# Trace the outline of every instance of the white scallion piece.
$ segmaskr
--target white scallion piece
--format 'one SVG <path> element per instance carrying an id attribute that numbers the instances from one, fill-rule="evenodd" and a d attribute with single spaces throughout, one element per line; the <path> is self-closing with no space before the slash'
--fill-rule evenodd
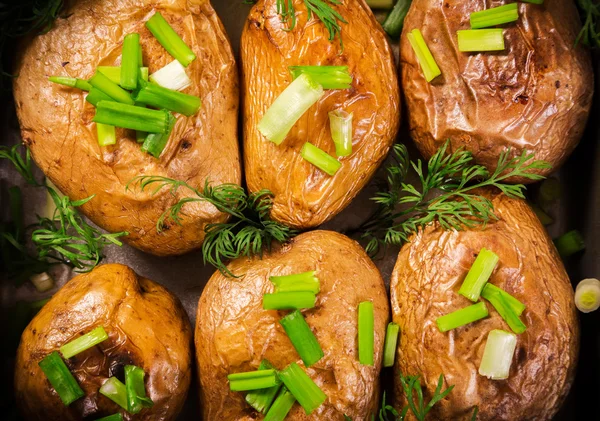
<path id="1" fill-rule="evenodd" d="M 178 60 L 173 60 L 173 61 L 149 76 L 150 81 L 168 89 L 179 91 L 183 90 L 190 86 L 192 82 L 188 76 L 183 65 Z"/>
<path id="2" fill-rule="evenodd" d="M 500 380 L 508 378 L 513 357 L 517 342 L 517 338 L 515 334 L 501 330 L 491 330 L 488 336 L 479 370 L 479 374 L 494 380 Z"/>

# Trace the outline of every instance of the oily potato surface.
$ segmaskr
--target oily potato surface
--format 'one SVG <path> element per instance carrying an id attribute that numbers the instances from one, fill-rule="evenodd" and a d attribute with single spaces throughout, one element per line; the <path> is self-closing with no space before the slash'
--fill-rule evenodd
<path id="1" fill-rule="evenodd" d="M 244 128 L 244 154 L 246 181 L 251 192 L 269 188 L 275 195 L 271 216 L 276 220 L 298 228 L 315 227 L 330 219 L 347 206 L 371 177 L 386 155 L 396 136 L 400 122 L 399 89 L 393 56 L 383 30 L 363 0 L 345 0 L 342 4 L 333 6 L 348 23 L 341 23 L 342 49 L 338 40 L 330 42 L 328 32 L 320 21 L 307 19 L 307 10 L 302 0 L 293 0 L 297 17 L 296 27 L 290 31 L 277 12 L 277 0 L 259 0 L 250 12 L 241 40 Z M 266 111 L 280 94 L 293 80 L 287 67 L 296 65 L 329 65 L 348 66 L 353 79 L 351 88 L 344 90 L 326 90 L 324 96 L 304 114 L 279 146 L 269 141 L 258 131 L 257 126 Z M 353 150 L 351 156 L 338 158 L 343 164 L 334 177 L 330 176 L 303 159 L 300 154 L 301 147 L 308 141 L 335 157 L 335 149 L 330 130 L 328 111 L 342 109 L 353 114 Z"/>
<path id="2" fill-rule="evenodd" d="M 445 386 L 454 385 L 453 391 L 432 410 L 431 420 L 470 420 L 475 406 L 479 408 L 477 420 L 550 420 L 558 410 L 571 386 L 575 371 L 579 345 L 579 329 L 571 284 L 556 250 L 536 216 L 525 202 L 497 194 L 492 201 L 499 220 L 481 230 L 445 231 L 438 226 L 430 226 L 416 235 L 401 250 L 391 279 L 391 304 L 394 322 L 399 323 L 401 334 L 396 359 L 396 368 L 406 375 L 421 375 L 429 397 L 434 390 L 440 373 L 445 376 Z M 517 336 L 517 344 L 508 380 L 490 380 L 478 373 L 488 334 L 493 329 L 511 330 L 490 303 L 484 300 L 490 314 L 488 318 L 445 333 L 440 332 L 435 322 L 438 317 L 473 304 L 457 292 L 480 250 L 484 247 L 499 255 L 499 262 L 489 282 L 505 290 L 527 306 L 520 318 L 527 327 L 525 332 Z M 395 388 L 395 403 L 399 406 L 406 402 L 398 381 Z"/>
<path id="3" fill-rule="evenodd" d="M 473 12 L 503 5 L 506 1 L 458 1 L 414 0 L 405 20 L 400 44 L 402 83 L 406 101 L 411 135 L 419 149 L 426 157 L 430 157 L 447 139 L 451 140 L 452 150 L 463 146 L 473 153 L 477 161 L 491 170 L 495 169 L 500 153 L 510 147 L 514 156 L 526 151 L 535 154 L 535 159 L 550 161 L 554 169 L 541 171 L 544 175 L 560 167 L 578 143 L 583 133 L 590 109 L 594 85 L 589 53 L 582 45 L 575 47 L 575 41 L 581 27 L 575 3 L 569 0 L 546 0 L 543 5 L 518 2 L 519 17 L 517 21 L 504 25 L 505 51 L 467 53 L 458 51 L 457 30 L 470 29 L 469 15 Z M 443 74 L 431 82 L 427 82 L 408 40 L 407 33 L 414 29 L 419 29 Z"/>
<path id="4" fill-rule="evenodd" d="M 199 301 L 195 336 L 196 354 L 200 380 L 201 403 L 204 420 L 242 420 L 263 419 L 245 401 L 244 393 L 229 391 L 227 374 L 256 370 L 262 359 L 267 359 L 279 370 L 296 361 L 328 396 L 326 402 L 309 416 L 296 403 L 285 420 L 343 420 L 345 414 L 356 420 L 368 420 L 377 408 L 379 397 L 379 376 L 386 325 L 389 318 L 389 305 L 383 281 L 376 267 L 357 243 L 340 234 L 327 231 L 312 231 L 299 236 L 260 259 L 237 259 L 227 267 L 241 278 L 224 277 L 219 271 L 210 279 Z M 315 308 L 302 311 L 324 352 L 324 358 L 306 370 L 279 321 L 289 312 L 262 309 L 262 296 L 275 290 L 268 277 L 315 270 L 321 284 Z M 361 301 L 372 301 L 374 305 L 375 335 L 375 366 L 363 366 L 358 362 L 357 335 L 357 307 Z"/>
<path id="5" fill-rule="evenodd" d="M 82 209 L 92 221 L 110 232 L 129 231 L 125 241 L 147 252 L 160 255 L 181 254 L 200 246 L 204 238 L 204 228 L 207 223 L 222 222 L 226 217 L 208 203 L 187 204 L 181 225 L 169 224 L 158 234 L 156 224 L 161 214 L 181 198 L 192 194 L 181 188 L 175 196 L 164 190 L 152 196 L 151 189 L 142 192 L 134 185 L 126 190 L 127 184 L 135 177 L 145 175 L 163 176 L 185 181 L 195 187 L 203 187 L 207 178 L 213 184 L 240 183 L 241 175 L 237 138 L 238 84 L 236 63 L 227 37 L 217 15 L 208 0 L 83 0 L 70 2 L 51 31 L 35 38 L 23 47 L 17 67 L 14 94 L 23 140 L 30 149 L 37 164 L 59 189 L 75 201 L 95 195 Z M 145 22 L 158 10 L 198 57 L 186 70 L 193 83 L 183 92 L 201 97 L 202 105 L 198 113 L 189 118 L 176 114 L 178 120 L 168 143 L 159 160 L 141 150 L 133 130 L 118 129 L 116 146 L 99 147 L 97 139 L 94 107 L 85 101 L 85 92 L 51 83 L 46 78 L 55 75 L 76 77 L 87 79 L 93 75 L 97 66 L 120 65 L 123 36 L 135 32 L 140 34 L 144 62 L 151 74 L 174 60 L 145 27 Z"/>
<path id="6" fill-rule="evenodd" d="M 174 420 L 184 404 L 191 380 L 191 328 L 187 316 L 178 299 L 160 285 L 139 276 L 128 267 L 118 264 L 102 265 L 89 273 L 75 277 L 56 293 L 34 318 L 23 333 L 17 355 L 15 370 L 16 402 L 26 420 L 73 420 L 96 419 L 120 412 L 125 420 Z M 68 342 L 98 327 L 103 326 L 110 337 L 100 344 L 67 360 L 66 363 L 86 395 L 68 407 L 64 405 L 38 365 L 39 361 Z M 116 376 L 124 383 L 124 365 L 135 365 L 144 369 L 146 393 L 154 401 L 154 406 L 132 416 L 110 400 L 99 393 L 99 389 L 109 377 Z"/>

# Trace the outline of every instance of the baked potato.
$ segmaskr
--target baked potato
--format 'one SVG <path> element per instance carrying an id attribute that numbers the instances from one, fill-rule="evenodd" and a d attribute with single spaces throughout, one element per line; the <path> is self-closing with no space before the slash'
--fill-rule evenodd
<path id="1" fill-rule="evenodd" d="M 431 420 L 470 420 L 475 406 L 479 408 L 477 420 L 550 420 L 560 407 L 573 382 L 579 347 L 579 328 L 571 285 L 556 250 L 536 216 L 525 202 L 497 194 L 491 198 L 498 220 L 481 229 L 467 229 L 463 231 L 446 231 L 435 224 L 413 236 L 410 242 L 401 249 L 391 280 L 391 304 L 394 322 L 399 324 L 401 333 L 395 366 L 405 375 L 421 375 L 429 397 L 434 390 L 440 374 L 444 374 L 446 386 L 454 385 L 452 392 L 432 410 Z M 489 281 L 515 297 L 527 307 L 520 317 L 528 329 L 517 337 L 517 344 L 507 380 L 491 380 L 477 373 L 489 332 L 494 329 L 511 330 L 488 302 L 489 317 L 442 334 L 436 325 L 437 318 L 473 303 L 457 292 L 480 250 L 485 247 L 498 255 L 499 262 Z M 395 402 L 398 407 L 406 403 L 399 383 L 395 387 Z"/>
<path id="2" fill-rule="evenodd" d="M 77 276 L 60 289 L 32 320 L 22 335 L 16 358 L 15 377 L 16 402 L 26 420 L 72 420 L 95 419 L 119 412 L 119 406 L 99 393 L 99 389 L 110 376 L 117 376 L 123 382 L 124 365 L 135 365 L 144 369 L 146 392 L 155 404 L 134 416 L 120 410 L 125 420 L 174 420 L 182 407 L 189 388 L 191 376 L 191 327 L 187 316 L 178 299 L 160 285 L 139 276 L 127 266 L 111 264 L 98 267 L 90 273 Z M 103 326 L 109 337 L 102 343 L 67 360 L 66 364 L 85 393 L 84 397 L 65 407 L 38 365 L 42 359 L 65 344 L 99 326 Z"/>
<path id="3" fill-rule="evenodd" d="M 212 276 L 202 294 L 198 307 L 195 337 L 196 355 L 200 381 L 201 404 L 204 420 L 240 420 L 263 419 L 245 402 L 243 393 L 229 391 L 227 374 L 256 370 L 263 359 L 267 359 L 275 368 L 282 369 L 292 362 L 297 362 L 303 367 L 298 355 L 279 322 L 285 312 L 262 309 L 262 295 L 273 291 L 273 285 L 269 280 L 270 276 L 285 275 L 315 270 L 320 281 L 320 287 L 315 308 L 302 311 L 324 352 L 324 357 L 306 371 L 327 396 L 325 403 L 308 416 L 298 404 L 293 407 L 285 420 L 344 420 L 344 413 L 354 420 L 368 420 L 377 408 L 379 396 L 379 376 L 386 325 L 389 318 L 389 306 L 383 281 L 376 267 L 357 243 L 338 233 L 326 231 L 313 231 L 298 236 L 285 245 L 279 246 L 263 258 L 237 259 L 227 267 L 241 278 L 227 277 L 218 272 Z M 357 307 L 360 302 L 370 300 L 374 303 L 375 337 L 374 346 L 375 352 L 374 367 L 359 364 L 357 353 Z"/>
<path id="4" fill-rule="evenodd" d="M 246 182 L 251 192 L 268 189 L 274 193 L 274 205 L 270 217 L 291 226 L 303 229 L 317 226 L 330 219 L 346 207 L 368 181 L 384 158 L 395 139 L 400 122 L 399 87 L 392 52 L 383 31 L 364 0 L 346 0 L 332 7 L 349 23 L 341 23 L 342 48 L 338 39 L 329 42 L 329 32 L 319 20 L 309 19 L 305 3 L 300 0 L 293 0 L 297 18 L 296 27 L 291 32 L 278 13 L 276 0 L 259 0 L 252 9 L 247 19 L 241 40 L 242 82 L 244 125 L 244 154 Z M 353 80 L 350 90 L 326 90 L 324 96 L 302 116 L 279 146 L 271 142 L 259 132 L 257 125 L 277 97 L 293 80 L 288 67 L 297 65 L 329 65 L 348 66 Z M 308 141 L 335 157 L 335 150 L 330 131 L 328 112 L 341 109 L 353 114 L 353 150 L 350 156 L 340 158 L 342 165 L 334 176 L 328 175 L 303 159 L 300 154 L 301 147 Z"/>
<path id="5" fill-rule="evenodd" d="M 476 0 L 456 1 L 414 0 L 405 20 L 400 46 L 402 83 L 407 106 L 410 133 L 421 153 L 429 158 L 449 138 L 453 151 L 463 146 L 474 154 L 477 161 L 491 170 L 495 170 L 500 153 L 510 147 L 514 157 L 525 151 L 535 154 L 535 159 L 548 161 L 554 167 L 538 171 L 545 175 L 561 166 L 577 144 L 582 136 L 591 106 L 594 83 L 589 54 L 583 46 L 575 46 L 575 41 L 581 27 L 575 3 L 569 0 L 545 0 L 544 4 L 518 3 L 519 19 L 515 22 L 504 25 L 505 50 L 488 53 L 466 53 L 458 51 L 457 30 L 470 29 L 470 13 L 508 3 L 503 0 L 485 3 Z M 413 29 L 420 30 L 442 74 L 430 83 L 425 79 L 406 34 Z M 529 180 L 519 179 L 513 181 L 524 182 Z"/>
<path id="6" fill-rule="evenodd" d="M 172 224 L 158 234 L 155 225 L 163 212 L 190 192 L 180 189 L 175 196 L 165 190 L 153 195 L 149 188 L 143 192 L 135 186 L 126 191 L 126 186 L 134 177 L 143 175 L 164 176 L 184 181 L 195 187 L 203 187 L 207 178 L 213 185 L 242 182 L 237 138 L 238 98 L 238 79 L 236 63 L 227 37 L 219 19 L 208 0 L 162 0 L 150 2 L 142 0 L 83 0 L 72 2 L 66 7 L 52 30 L 35 38 L 22 48 L 17 65 L 14 95 L 23 140 L 30 150 L 36 163 L 60 190 L 75 201 L 95 195 L 81 210 L 96 224 L 111 232 L 129 231 L 126 242 L 147 252 L 159 255 L 181 254 L 199 247 L 204 240 L 204 228 L 207 224 L 225 221 L 225 216 L 209 203 L 189 203 L 181 225 Z M 141 151 L 133 130 L 118 129 L 116 146 L 100 147 L 97 138 L 93 106 L 85 101 L 85 95 L 80 90 L 50 83 L 48 76 L 69 76 L 87 79 L 93 75 L 97 66 L 119 65 L 124 35 L 139 32 L 144 62 L 151 74 L 174 60 L 143 24 L 157 11 L 161 12 L 175 30 L 192 49 L 197 57 L 186 70 L 193 84 L 183 92 L 201 97 L 202 106 L 199 112 L 190 118 L 180 115 L 166 147 L 159 159 Z"/>

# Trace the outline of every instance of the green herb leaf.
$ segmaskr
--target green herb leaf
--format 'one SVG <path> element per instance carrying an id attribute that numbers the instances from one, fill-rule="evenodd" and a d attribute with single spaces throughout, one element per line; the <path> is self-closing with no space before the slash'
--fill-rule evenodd
<path id="1" fill-rule="evenodd" d="M 575 45 L 578 45 L 580 42 L 591 47 L 600 48 L 600 2 L 597 0 L 577 0 L 577 3 L 581 11 L 581 13 L 583 24 L 582 28 L 575 41 Z"/>

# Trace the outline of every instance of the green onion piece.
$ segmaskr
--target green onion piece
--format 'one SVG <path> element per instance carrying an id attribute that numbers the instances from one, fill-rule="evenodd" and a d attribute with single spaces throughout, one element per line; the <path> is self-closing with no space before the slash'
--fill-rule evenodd
<path id="1" fill-rule="evenodd" d="M 441 332 L 446 332 L 484 318 L 489 314 L 486 306 L 484 302 L 479 302 L 479 303 L 466 307 L 446 315 L 440 317 L 435 321 L 438 327 Z"/>
<path id="2" fill-rule="evenodd" d="M 167 22 L 161 14 L 157 12 L 146 22 L 146 26 L 154 36 L 173 58 L 177 59 L 185 68 L 197 57 Z"/>
<path id="3" fill-rule="evenodd" d="M 562 187 L 559 180 L 555 178 L 550 178 L 543 181 L 540 186 L 536 199 L 539 206 L 545 209 L 549 207 L 559 200 L 562 194 Z"/>
<path id="4" fill-rule="evenodd" d="M 300 311 L 296 310 L 280 320 L 280 324 L 282 325 L 294 347 L 303 361 L 306 367 L 310 367 L 322 358 L 324 354 L 315 336 Z"/>
<path id="5" fill-rule="evenodd" d="M 136 131 L 136 139 L 137 143 L 144 143 L 146 139 L 149 134 L 146 132 Z"/>
<path id="6" fill-rule="evenodd" d="M 114 101 L 113 99 L 104 93 L 100 90 L 92 87 L 92 88 L 89 92 L 89 93 L 86 97 L 86 101 L 90 103 L 95 106 L 101 101 Z"/>
<path id="7" fill-rule="evenodd" d="M 281 382 L 275 369 L 266 369 L 249 372 L 229 374 L 228 378 L 230 385 L 230 391 L 241 391 L 263 389 L 270 388 L 279 385 Z"/>
<path id="8" fill-rule="evenodd" d="M 394 3 L 394 0 L 366 0 L 367 5 L 371 8 L 373 9 L 377 8 L 384 9 L 388 9 L 392 7 Z"/>
<path id="9" fill-rule="evenodd" d="M 494 253 L 482 247 L 475 261 L 469 271 L 459 291 L 459 293 L 475 303 L 478 300 L 483 288 L 488 281 L 499 260 L 498 256 Z"/>
<path id="10" fill-rule="evenodd" d="M 293 394 L 284 386 L 283 386 L 277 397 L 268 411 L 263 421 L 284 421 L 284 420 L 291 409 L 296 400 Z"/>
<path id="11" fill-rule="evenodd" d="M 330 126 L 332 138 L 334 142 L 337 156 L 349 156 L 352 152 L 352 124 L 353 114 L 342 110 L 337 110 L 329 112 Z"/>
<path id="12" fill-rule="evenodd" d="M 324 151 L 310 143 L 311 142 L 306 142 L 301 150 L 301 154 L 302 158 L 312 164 L 318 168 L 331 176 L 335 175 L 340 168 L 342 164 L 336 159 L 331 156 Z"/>
<path id="13" fill-rule="evenodd" d="M 302 74 L 291 83 L 276 99 L 263 116 L 257 127 L 260 132 L 270 141 L 278 145 L 282 143 L 291 129 L 307 110 L 312 106 L 323 96 L 324 92 L 323 87 L 317 83 L 307 74 Z"/>
<path id="14" fill-rule="evenodd" d="M 121 414 L 119 413 L 118 413 L 96 420 L 99 421 L 123 421 L 123 418 Z"/>
<path id="15" fill-rule="evenodd" d="M 113 126 L 153 133 L 167 133 L 169 128 L 169 113 L 165 110 L 153 110 L 141 107 L 106 101 L 100 101 L 97 105 L 97 109 L 96 114 L 92 121 Z"/>
<path id="16" fill-rule="evenodd" d="M 507 292 L 499 288 L 492 284 L 487 283 L 482 291 L 481 296 L 487 300 L 489 295 L 496 293 L 502 296 L 502 297 L 510 309 L 518 316 L 522 314 L 526 307 L 526 306 L 513 296 Z"/>
<path id="17" fill-rule="evenodd" d="M 38 292 L 43 293 L 48 291 L 54 288 L 55 284 L 54 279 L 46 272 L 42 272 L 44 273 L 34 274 L 29 278 L 32 283 Z"/>
<path id="18" fill-rule="evenodd" d="M 64 358 L 68 359 L 82 352 L 91 348 L 108 339 L 108 335 L 103 327 L 99 326 L 90 332 L 62 346 L 60 350 Z"/>
<path id="19" fill-rule="evenodd" d="M 533 4 L 543 4 L 544 0 L 520 0 L 520 1 Z"/>
<path id="20" fill-rule="evenodd" d="M 124 89 L 133 90 L 137 88 L 138 77 L 140 65 L 139 63 L 140 37 L 136 32 L 125 36 L 122 49 L 122 54 L 120 78 L 120 84 Z"/>
<path id="21" fill-rule="evenodd" d="M 106 125 L 101 123 L 97 123 L 97 128 L 98 142 L 100 146 L 105 146 L 112 145 L 116 144 L 116 131 L 114 126 Z"/>
<path id="22" fill-rule="evenodd" d="M 39 362 L 39 366 L 44 373 L 64 404 L 68 406 L 72 403 L 85 395 L 84 391 L 82 390 L 62 359 L 58 352 L 54 351 Z"/>
<path id="23" fill-rule="evenodd" d="M 349 72 L 348 66 L 290 66 L 289 69 L 294 80 L 303 74 L 309 75 L 313 81 L 321 85 L 325 89 L 350 89 L 353 79 Z"/>
<path id="24" fill-rule="evenodd" d="M 554 222 L 553 218 L 546 213 L 540 206 L 533 204 L 529 203 L 532 209 L 542 224 L 542 225 L 546 226 L 551 224 Z"/>
<path id="25" fill-rule="evenodd" d="M 179 91 L 183 90 L 190 86 L 192 82 L 188 76 L 184 68 L 179 61 L 173 59 L 173 61 L 157 71 L 150 76 L 150 81 L 168 89 Z"/>
<path id="26" fill-rule="evenodd" d="M 316 271 L 310 271 L 302 273 L 280 276 L 271 276 L 270 280 L 275 286 L 276 292 L 311 292 L 314 294 L 320 293 L 320 281 L 315 275 Z"/>
<path id="27" fill-rule="evenodd" d="M 370 301 L 360 302 L 358 309 L 358 351 L 360 363 L 364 365 L 374 365 L 374 316 L 373 303 Z"/>
<path id="28" fill-rule="evenodd" d="M 281 384 L 269 388 L 254 390 L 250 392 L 246 395 L 246 402 L 256 410 L 260 413 L 264 414 L 267 413 L 279 391 L 281 386 Z M 263 360 L 259 366 L 258 370 L 266 370 L 275 368 L 266 360 Z"/>
<path id="29" fill-rule="evenodd" d="M 128 409 L 127 392 L 125 384 L 124 384 L 115 377 L 111 377 L 100 387 L 99 391 L 101 394 L 114 402 L 124 409 L 126 410 Z"/>
<path id="30" fill-rule="evenodd" d="M 430 82 L 442 73 L 436 62 L 419 29 L 414 29 L 407 34 L 408 39 L 420 65 L 426 80 Z"/>
<path id="31" fill-rule="evenodd" d="M 89 91 L 92 87 L 87 81 L 81 79 L 68 77 L 57 76 L 49 77 L 49 81 L 58 84 L 70 87 L 74 87 L 85 91 Z"/>
<path id="32" fill-rule="evenodd" d="M 314 382 L 296 363 L 291 363 L 290 365 L 280 372 L 280 377 L 286 387 L 304 409 L 307 415 L 311 414 L 316 409 L 325 401 L 327 397 L 323 391 Z"/>
<path id="33" fill-rule="evenodd" d="M 189 117 L 196 113 L 199 109 L 201 105 L 201 101 L 198 97 L 171 90 L 152 83 L 148 83 L 140 89 L 134 98 L 137 103 L 139 103 L 179 113 Z"/>
<path id="34" fill-rule="evenodd" d="M 470 18 L 471 28 L 476 29 L 485 28 L 516 21 L 518 20 L 519 16 L 517 3 L 511 3 L 505 5 L 476 12 L 470 14 Z"/>
<path id="35" fill-rule="evenodd" d="M 483 355 L 479 369 L 479 374 L 494 380 L 500 380 L 508 378 L 513 357 L 517 341 L 516 335 L 502 330 L 491 330 L 488 336 Z"/>
<path id="36" fill-rule="evenodd" d="M 99 66 L 96 70 L 103 74 L 115 84 L 120 84 L 121 72 L 121 67 L 117 66 Z M 148 81 L 149 77 L 149 72 L 148 67 L 139 67 L 138 74 L 144 81 Z"/>
<path id="37" fill-rule="evenodd" d="M 573 230 L 565 234 L 554 240 L 555 245 L 559 254 L 562 258 L 566 258 L 571 256 L 585 249 L 586 248 L 585 243 L 582 236 L 579 231 Z"/>
<path id="38" fill-rule="evenodd" d="M 126 104 L 133 105 L 134 101 L 129 93 L 116 84 L 114 83 L 103 74 L 97 71 L 94 75 L 89 81 L 92 86 L 100 90 L 114 100 L 121 103 Z"/>
<path id="39" fill-rule="evenodd" d="M 512 309 L 508 303 L 498 291 L 492 289 L 488 289 L 484 298 L 492 304 L 496 310 L 509 326 L 515 333 L 519 334 L 523 333 L 526 329 L 525 324 L 520 320 L 518 315 Z"/>
<path id="40" fill-rule="evenodd" d="M 392 367 L 394 364 L 398 339 L 399 335 L 399 325 L 393 322 L 388 324 L 386 334 L 384 347 L 383 364 L 384 367 Z"/>
<path id="41" fill-rule="evenodd" d="M 463 30 L 457 30 L 459 51 L 464 52 L 497 51 L 505 49 L 503 31 L 500 27 L 495 29 L 485 29 Z"/>
<path id="42" fill-rule="evenodd" d="M 316 300 L 316 294 L 309 292 L 280 292 L 272 294 L 263 294 L 263 309 L 268 310 L 290 310 L 314 308 Z"/>
<path id="43" fill-rule="evenodd" d="M 174 127 L 176 122 L 176 118 L 169 112 L 169 125 L 167 133 L 151 133 L 146 136 L 143 144 L 141 150 L 152 155 L 158 159 L 168 142 L 171 133 Z"/>
<path id="44" fill-rule="evenodd" d="M 136 414 L 140 412 L 143 407 L 152 407 L 154 403 L 146 394 L 144 380 L 145 373 L 142 369 L 136 366 L 128 365 L 125 368 L 125 383 L 127 394 L 127 411 L 132 414 Z"/>
<path id="45" fill-rule="evenodd" d="M 600 306 L 600 282 L 598 279 L 588 278 L 590 279 L 585 279 L 578 283 L 575 294 L 575 303 L 580 312 L 587 313 L 597 310 Z"/>
<path id="46" fill-rule="evenodd" d="M 412 2 L 412 0 L 398 0 L 393 8 L 386 18 L 382 25 L 383 29 L 390 37 L 395 38 L 399 38 L 402 31 L 404 20 Z"/>

